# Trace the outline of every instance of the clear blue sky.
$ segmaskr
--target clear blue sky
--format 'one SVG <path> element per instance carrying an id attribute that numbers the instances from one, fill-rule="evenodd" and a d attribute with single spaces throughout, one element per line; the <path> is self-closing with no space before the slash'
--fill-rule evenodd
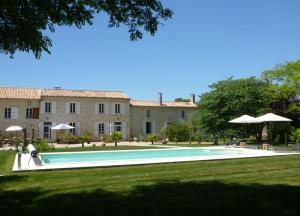
<path id="1" fill-rule="evenodd" d="M 157 99 L 157 92 L 163 92 L 165 100 L 172 100 L 177 97 L 188 97 L 190 93 L 200 94 L 209 90 L 208 85 L 219 80 L 228 78 L 232 76 L 236 78 L 254 76 L 259 76 L 262 70 L 270 69 L 277 64 L 293 60 L 300 59 L 300 0 L 168 0 L 162 0 L 164 5 L 174 10 L 174 16 L 172 20 L 165 22 L 154 37 L 145 34 L 143 40 L 136 42 L 131 42 L 126 28 L 111 29 L 107 28 L 107 19 L 105 15 L 98 16 L 93 26 L 87 26 L 80 30 L 73 27 L 57 27 L 55 34 L 48 34 L 52 39 L 53 45 L 51 55 L 44 53 L 40 60 L 36 60 L 32 54 L 22 53 L 16 54 L 14 59 L 10 59 L 9 56 L 0 55 L 0 86 L 38 87 L 51 88 L 55 86 L 60 86 L 67 89 L 123 90 L 133 99 Z"/>

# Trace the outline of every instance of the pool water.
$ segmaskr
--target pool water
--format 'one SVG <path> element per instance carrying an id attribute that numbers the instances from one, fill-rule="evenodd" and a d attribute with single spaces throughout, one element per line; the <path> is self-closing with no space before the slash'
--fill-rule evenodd
<path id="1" fill-rule="evenodd" d="M 230 156 L 239 155 L 243 153 L 237 150 L 229 149 L 218 149 L 196 148 L 190 148 L 188 149 L 174 149 L 136 150 L 111 151 L 95 152 L 66 153 L 61 153 L 41 154 L 42 161 L 46 164 L 71 163 L 97 162 L 98 161 L 119 161 L 126 160 L 149 159 L 176 158 L 187 157 L 213 156 Z"/>

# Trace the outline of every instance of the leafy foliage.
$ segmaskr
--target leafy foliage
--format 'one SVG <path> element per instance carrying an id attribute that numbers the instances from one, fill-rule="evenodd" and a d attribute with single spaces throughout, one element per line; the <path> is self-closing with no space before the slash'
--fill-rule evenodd
<path id="1" fill-rule="evenodd" d="M 267 109 L 269 104 L 268 97 L 269 99 L 268 93 L 266 90 L 267 86 L 264 82 L 260 81 L 253 77 L 250 78 L 233 80 L 232 78 L 215 83 L 210 86 L 211 90 L 210 92 L 202 94 L 200 99 L 198 111 L 192 115 L 192 121 L 197 127 L 202 129 L 205 133 L 214 135 L 215 143 L 217 143 L 217 138 L 226 134 L 226 130 L 230 129 L 232 133 L 232 129 L 235 127 L 227 121 L 245 114 L 256 116 Z M 253 127 L 248 130 L 253 130 Z"/>
<path id="2" fill-rule="evenodd" d="M 294 120 L 292 123 L 294 126 L 299 127 L 300 125 L 300 64 L 300 60 L 298 60 L 293 62 L 289 62 L 275 66 L 275 68 L 271 70 L 265 71 L 262 74 L 262 79 L 269 83 L 268 90 L 271 94 L 273 100 L 271 104 L 272 111 L 279 114 L 284 114 L 288 117 Z"/>
<path id="3" fill-rule="evenodd" d="M 78 135 L 78 139 L 82 145 L 82 147 L 84 147 L 84 143 L 86 142 L 90 142 L 92 138 L 92 134 L 88 132 L 84 133 L 83 135 L 79 136 Z"/>
<path id="4" fill-rule="evenodd" d="M 153 134 L 149 134 L 149 135 L 145 137 L 145 141 L 151 142 L 153 146 L 154 142 L 156 142 L 158 139 L 158 135 L 155 133 L 151 133 Z"/>
<path id="5" fill-rule="evenodd" d="M 55 146 L 46 142 L 45 140 L 39 140 L 41 141 L 36 141 L 34 144 L 35 148 L 39 151 L 37 152 L 46 152 L 53 151 L 55 150 Z"/>
<path id="6" fill-rule="evenodd" d="M 73 133 L 66 132 L 62 132 L 64 133 L 60 133 L 57 137 L 60 141 L 62 143 L 70 144 L 74 144 L 79 142 L 78 136 L 71 134 Z"/>
<path id="7" fill-rule="evenodd" d="M 164 8 L 159 0 L 49 0 L 45 1 L 27 0 L 1 0 L 0 5 L 0 52 L 13 56 L 17 50 L 25 52 L 33 52 L 36 58 L 40 58 L 42 51 L 50 52 L 49 48 L 53 45 L 51 39 L 45 35 L 45 29 L 51 32 L 55 32 L 55 26 L 62 26 L 64 25 L 71 26 L 75 25 L 78 29 L 87 24 L 92 25 L 95 14 L 102 12 L 106 13 L 109 17 L 109 27 L 118 27 L 122 24 L 128 27 L 128 31 L 130 35 L 130 40 L 137 40 L 143 37 L 142 29 L 153 36 L 162 20 L 166 20 L 171 18 L 173 13 L 170 9 Z"/>
<path id="8" fill-rule="evenodd" d="M 115 141 L 115 146 L 117 146 L 117 144 L 122 138 L 122 133 L 118 131 L 114 131 L 111 135 L 111 138 L 114 143 Z"/>
<path id="9" fill-rule="evenodd" d="M 300 141 L 300 128 L 299 128 L 292 130 L 290 137 L 291 140 L 296 142 L 299 143 Z"/>
<path id="10" fill-rule="evenodd" d="M 188 141 L 190 138 L 190 128 L 188 124 L 186 123 L 176 122 L 172 122 L 166 129 L 166 134 L 168 138 L 172 141 L 177 142 Z"/>

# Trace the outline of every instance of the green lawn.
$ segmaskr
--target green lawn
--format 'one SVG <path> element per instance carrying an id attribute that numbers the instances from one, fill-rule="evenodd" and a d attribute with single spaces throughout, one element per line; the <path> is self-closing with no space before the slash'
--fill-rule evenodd
<path id="1" fill-rule="evenodd" d="M 0 212 L 9 215 L 86 215 L 189 215 L 193 213 L 199 215 L 300 215 L 300 155 L 249 159 L 209 161 L 139 166 L 67 170 L 39 172 L 10 173 L 15 152 L 0 152 L 0 172 L 7 175 L 0 178 Z"/>

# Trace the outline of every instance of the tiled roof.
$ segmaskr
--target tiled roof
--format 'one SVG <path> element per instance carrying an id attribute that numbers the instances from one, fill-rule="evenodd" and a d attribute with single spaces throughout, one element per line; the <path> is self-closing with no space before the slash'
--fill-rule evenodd
<path id="1" fill-rule="evenodd" d="M 20 88 L 4 87 L 0 87 L 0 98 L 5 99 L 40 99 L 41 97 L 41 89 L 35 88 Z"/>
<path id="2" fill-rule="evenodd" d="M 20 88 L 4 87 L 0 87 L 0 98 L 5 99 L 35 99 L 40 100 L 42 96 L 65 97 L 73 97 L 94 98 L 112 98 L 125 99 L 129 99 L 129 98 L 126 93 L 119 91 L 103 91 L 81 90 L 63 90 L 65 89 L 59 90 L 46 89 L 34 88 Z"/>
<path id="3" fill-rule="evenodd" d="M 192 108 L 196 108 L 197 106 L 197 104 L 188 102 L 163 102 L 162 108 L 163 107 L 175 107 Z M 161 106 L 158 101 L 149 101 L 135 100 L 131 100 L 131 102 L 130 102 L 132 106 L 136 106 L 151 107 L 159 107 Z"/>
<path id="4" fill-rule="evenodd" d="M 61 90 L 43 89 L 42 92 L 42 96 L 57 97 L 73 97 L 92 98 L 114 98 L 125 99 L 129 99 L 129 98 L 126 93 L 119 91 L 103 91 L 83 90 Z"/>

